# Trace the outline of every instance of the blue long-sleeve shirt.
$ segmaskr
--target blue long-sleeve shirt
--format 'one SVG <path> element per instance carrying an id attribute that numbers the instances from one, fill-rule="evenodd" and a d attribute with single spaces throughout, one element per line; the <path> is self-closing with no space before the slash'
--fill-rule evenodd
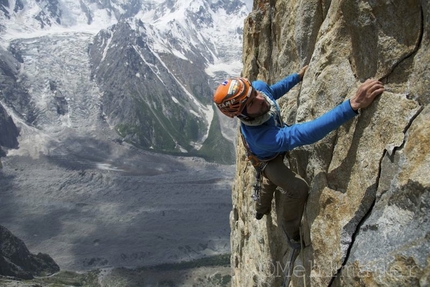
<path id="1" fill-rule="evenodd" d="M 279 153 L 288 151 L 300 146 L 315 143 L 340 126 L 358 114 L 351 107 L 349 99 L 323 115 L 311 121 L 303 123 L 299 123 L 288 126 L 282 123 L 280 127 L 276 124 L 277 120 L 273 116 L 261 125 L 251 126 L 241 123 L 241 131 L 253 154 L 262 160 L 271 158 Z M 279 110 L 276 100 L 280 98 L 300 81 L 300 77 L 297 72 L 270 86 L 262 81 L 254 81 L 252 84 L 253 88 L 261 92 L 273 100 L 277 109 Z"/>

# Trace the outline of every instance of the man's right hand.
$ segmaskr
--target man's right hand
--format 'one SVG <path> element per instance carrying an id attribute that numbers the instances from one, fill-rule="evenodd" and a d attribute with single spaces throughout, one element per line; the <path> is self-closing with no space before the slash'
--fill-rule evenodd
<path id="1" fill-rule="evenodd" d="M 356 111 L 361 108 L 365 108 L 369 106 L 377 96 L 381 94 L 384 90 L 384 86 L 383 86 L 382 82 L 379 81 L 374 79 L 369 79 L 360 85 L 355 95 L 351 100 L 350 98 L 350 102 L 352 109 Z"/>

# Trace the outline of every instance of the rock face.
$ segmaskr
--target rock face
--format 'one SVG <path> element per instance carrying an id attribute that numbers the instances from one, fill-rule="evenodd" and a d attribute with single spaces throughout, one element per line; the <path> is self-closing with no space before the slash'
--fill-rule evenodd
<path id="1" fill-rule="evenodd" d="M 49 255 L 41 253 L 34 255 L 30 253 L 23 241 L 12 234 L 9 230 L 2 226 L 0 226 L 0 275 L 14 277 L 24 279 L 32 279 L 34 276 L 49 275 L 59 271 L 59 267 Z"/>
<path id="2" fill-rule="evenodd" d="M 430 118 L 429 72 L 430 48 L 430 4 L 425 0 L 391 1 L 354 1 L 350 0 L 320 1 L 311 0 L 279 1 L 255 0 L 253 11 L 245 21 L 243 57 L 244 67 L 243 75 L 253 80 L 258 78 L 273 83 L 309 63 L 309 68 L 302 82 L 279 101 L 285 122 L 296 123 L 312 120 L 347 99 L 353 96 L 359 84 L 369 77 L 384 81 L 386 91 L 368 108 L 357 117 L 315 144 L 298 148 L 288 153 L 286 159 L 293 170 L 307 180 L 311 187 L 303 225 L 304 240 L 309 244 L 297 259 L 291 281 L 293 286 L 428 286 L 430 279 L 430 223 L 427 218 L 430 208 L 430 132 L 428 125 Z M 286 254 L 288 250 L 285 238 L 279 229 L 275 201 L 272 214 L 259 221 L 254 220 L 255 208 L 251 198 L 254 170 L 246 160 L 244 148 L 238 140 L 236 177 L 233 189 L 233 210 L 231 214 L 231 261 L 234 271 L 233 286 L 280 286 L 289 263 Z M 281 194 L 277 194 L 276 199 L 281 200 Z"/>
<path id="3" fill-rule="evenodd" d="M 95 38 L 89 50 L 93 65 L 93 73 L 103 91 L 103 111 L 107 116 L 111 125 L 115 127 L 120 135 L 139 146 L 165 151 L 171 151 L 179 148 L 192 149 L 189 145 L 190 140 L 195 141 L 202 138 L 208 124 L 203 118 L 201 113 L 188 113 L 189 110 L 197 109 L 191 101 L 187 93 L 176 80 L 172 74 L 154 54 L 148 44 L 148 35 L 141 36 L 138 32 L 134 31 L 128 23 L 121 22 L 112 27 L 110 31 L 102 30 Z M 203 76 L 189 72 L 190 78 L 205 84 L 197 87 L 196 83 L 190 83 L 190 87 L 195 87 L 197 95 L 210 94 L 207 76 Z M 191 64 L 187 60 L 177 65 L 185 68 L 174 67 L 184 74 L 187 66 Z M 196 61 L 193 65 L 200 65 L 201 69 L 196 71 L 204 70 L 204 64 L 200 61 Z M 140 29 L 145 32 L 145 24 L 140 22 Z M 115 48 L 108 48 L 110 42 L 115 43 Z M 151 69 L 151 65 L 158 67 Z M 165 95 L 167 89 L 169 96 Z"/>
<path id="4" fill-rule="evenodd" d="M 17 148 L 18 146 L 17 136 L 19 135 L 19 132 L 17 128 L 11 118 L 1 104 L 0 105 L 0 157 L 5 155 L 4 150 L 3 152 L 2 147 L 11 148 Z"/>
<path id="5" fill-rule="evenodd" d="M 17 94 L 22 94 L 22 92 L 14 82 L 17 71 L 18 61 L 12 57 L 9 53 L 0 48 L 0 123 L 0 157 L 5 156 L 4 148 L 18 148 L 18 142 L 17 138 L 19 134 L 19 131 L 12 119 L 3 106 L 3 100 L 5 102 L 14 108 L 20 105 L 19 101 L 17 101 Z M 6 99 L 6 96 L 10 96 L 10 100 Z M 1 167 L 1 161 L 0 163 L 0 169 Z"/>

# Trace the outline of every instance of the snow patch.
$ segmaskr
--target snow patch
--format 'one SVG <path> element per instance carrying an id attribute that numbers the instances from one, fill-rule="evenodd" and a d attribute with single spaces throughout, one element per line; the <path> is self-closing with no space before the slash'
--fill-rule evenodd
<path id="1" fill-rule="evenodd" d="M 119 168 L 112 165 L 113 164 L 107 163 L 98 163 L 97 162 L 96 167 L 101 170 L 114 171 L 126 171 L 124 170 Z"/>

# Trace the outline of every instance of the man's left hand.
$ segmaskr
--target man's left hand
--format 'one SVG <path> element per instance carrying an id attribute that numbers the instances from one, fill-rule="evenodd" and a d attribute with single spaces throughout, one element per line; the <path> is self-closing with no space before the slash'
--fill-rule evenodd
<path id="1" fill-rule="evenodd" d="M 300 80 L 303 80 L 303 77 L 308 67 L 308 65 L 307 65 L 303 67 L 302 67 L 300 71 L 298 73 L 300 77 Z"/>

